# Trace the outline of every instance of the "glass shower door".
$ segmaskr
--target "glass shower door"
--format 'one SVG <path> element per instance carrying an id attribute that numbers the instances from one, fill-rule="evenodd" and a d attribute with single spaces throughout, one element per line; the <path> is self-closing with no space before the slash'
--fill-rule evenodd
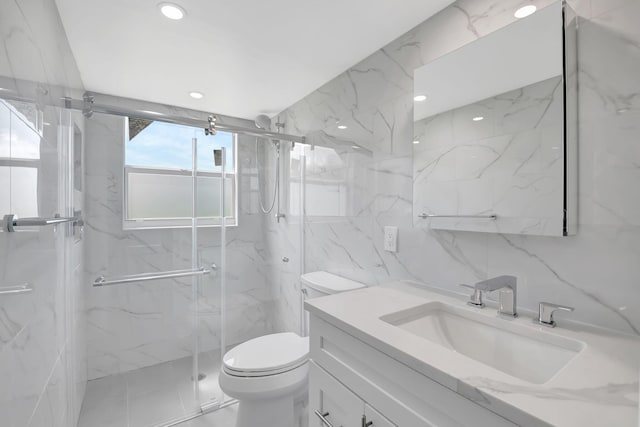
<path id="1" fill-rule="evenodd" d="M 221 132 L 214 136 L 201 134 L 195 141 L 197 176 L 195 178 L 198 215 L 201 225 L 194 227 L 200 265 L 212 266 L 212 274 L 201 278 L 198 286 L 194 288 L 194 299 L 197 310 L 197 329 L 194 341 L 194 373 L 199 379 L 194 390 L 202 411 L 206 412 L 219 408 L 224 402 L 224 396 L 219 386 L 218 380 L 225 341 L 224 331 L 225 317 L 226 262 L 227 226 L 236 224 L 235 211 L 235 135 Z"/>
<path id="2" fill-rule="evenodd" d="M 205 243 L 215 247 L 220 236 L 215 227 L 207 227 L 216 217 L 207 211 L 206 195 L 211 192 L 213 170 L 203 170 L 204 163 L 198 161 L 198 148 L 210 141 L 200 129 L 160 122 L 138 121 L 136 128 L 121 116 L 94 114 L 87 122 L 87 194 L 96 194 L 86 202 L 85 248 L 89 281 L 88 297 L 89 383 L 79 426 L 100 427 L 110 420 L 115 425 L 164 426 L 199 415 L 203 404 L 213 402 L 217 395 L 203 389 L 217 385 L 217 377 L 210 369 L 217 366 L 201 356 L 203 329 L 209 331 L 208 346 L 219 348 L 220 313 L 218 307 L 201 298 L 202 292 L 218 292 L 219 273 L 213 265 L 221 265 L 218 254 L 201 252 Z M 133 137 L 123 136 L 122 129 L 132 131 Z M 122 145 L 124 139 L 124 150 L 113 150 L 114 146 Z"/>

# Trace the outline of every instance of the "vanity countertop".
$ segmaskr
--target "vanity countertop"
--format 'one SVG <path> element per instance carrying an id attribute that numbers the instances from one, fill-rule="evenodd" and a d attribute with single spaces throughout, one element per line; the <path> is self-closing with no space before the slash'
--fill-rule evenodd
<path id="1" fill-rule="evenodd" d="M 534 324 L 531 315 L 521 313 L 518 318 L 503 321 L 518 323 L 534 332 L 540 330 L 582 342 L 586 346 L 575 358 L 545 384 L 535 384 L 519 379 L 392 325 L 380 319 L 381 316 L 436 301 L 492 317 L 498 316 L 494 308 L 479 309 L 467 306 L 464 298 L 446 294 L 407 282 L 396 283 L 369 288 L 305 301 L 305 307 L 311 313 L 441 384 L 519 425 L 528 426 L 593 426 L 638 427 L 640 338 L 568 321 L 558 315 L 558 327 L 552 329 Z"/>

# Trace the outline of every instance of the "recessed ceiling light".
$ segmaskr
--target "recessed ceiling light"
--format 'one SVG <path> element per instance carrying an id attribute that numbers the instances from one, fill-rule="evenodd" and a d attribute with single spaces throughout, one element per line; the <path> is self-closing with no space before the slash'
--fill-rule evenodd
<path id="1" fill-rule="evenodd" d="M 485 118 L 482 116 L 477 116 L 472 119 L 474 121 L 481 121 Z"/>
<path id="2" fill-rule="evenodd" d="M 422 102 L 426 100 L 427 98 L 427 96 L 425 95 L 418 95 L 414 97 L 414 101 L 418 102 Z"/>
<path id="3" fill-rule="evenodd" d="M 514 14 L 515 17 L 519 19 L 524 18 L 536 12 L 537 8 L 535 5 L 528 5 L 518 9 Z"/>
<path id="4" fill-rule="evenodd" d="M 160 3 L 158 6 L 162 14 L 166 17 L 173 20 L 178 20 L 182 19 L 185 15 L 184 9 L 177 5 L 172 3 Z"/>
<path id="5" fill-rule="evenodd" d="M 204 96 L 204 94 L 200 92 L 194 91 L 189 93 L 190 96 L 195 99 L 202 99 Z"/>
<path id="6" fill-rule="evenodd" d="M 338 129 L 343 130 L 349 128 L 345 125 L 340 125 L 339 124 Z"/>
<path id="7" fill-rule="evenodd" d="M 419 140 L 415 140 L 414 139 L 413 144 L 418 144 L 421 142 Z"/>

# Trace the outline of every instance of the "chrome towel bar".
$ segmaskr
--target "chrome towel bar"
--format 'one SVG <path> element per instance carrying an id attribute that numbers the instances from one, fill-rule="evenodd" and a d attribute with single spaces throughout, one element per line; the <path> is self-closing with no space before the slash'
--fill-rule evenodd
<path id="1" fill-rule="evenodd" d="M 467 218 L 488 219 L 494 220 L 498 219 L 496 214 L 488 215 L 443 215 L 429 214 L 423 213 L 417 216 L 420 218 L 424 218 L 422 219 L 431 218 Z"/>
<path id="2" fill-rule="evenodd" d="M 54 217 L 46 218 L 41 217 L 23 218 L 19 218 L 12 214 L 8 214 L 3 216 L 2 225 L 2 231 L 9 232 L 14 232 L 16 227 L 42 226 L 53 225 L 70 222 L 77 223 L 82 223 L 79 217 L 62 217 L 56 214 Z"/>
<path id="3" fill-rule="evenodd" d="M 102 276 L 97 277 L 94 281 L 93 286 L 96 287 L 119 284 L 155 280 L 162 279 L 183 277 L 209 274 L 212 270 L 201 267 L 197 269 L 178 270 L 155 273 L 147 273 L 130 275 L 113 278 L 106 278 Z M 215 270 L 215 265 L 211 267 Z"/>
<path id="4" fill-rule="evenodd" d="M 25 283 L 23 284 L 14 286 L 4 287 L 0 287 L 0 295 L 7 294 L 12 294 L 29 293 L 33 291 L 33 289 L 29 283 Z"/>

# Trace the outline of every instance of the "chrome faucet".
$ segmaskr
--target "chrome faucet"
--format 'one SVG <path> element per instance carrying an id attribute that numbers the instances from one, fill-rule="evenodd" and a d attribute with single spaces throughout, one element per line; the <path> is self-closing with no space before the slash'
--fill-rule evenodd
<path id="1" fill-rule="evenodd" d="M 574 308 L 572 307 L 559 305 L 551 303 L 545 302 L 541 302 L 539 305 L 538 319 L 534 319 L 534 323 L 538 323 L 538 324 L 552 328 L 556 326 L 556 323 L 553 316 L 555 311 L 562 311 L 573 312 Z"/>
<path id="2" fill-rule="evenodd" d="M 499 290 L 499 306 L 498 313 L 510 317 L 517 317 L 516 307 L 517 299 L 517 277 L 508 275 L 497 276 L 477 283 L 472 287 L 468 285 L 462 285 L 474 289 L 474 291 L 467 304 L 476 307 L 483 308 L 484 304 L 482 300 L 482 292 L 490 292 Z"/>

